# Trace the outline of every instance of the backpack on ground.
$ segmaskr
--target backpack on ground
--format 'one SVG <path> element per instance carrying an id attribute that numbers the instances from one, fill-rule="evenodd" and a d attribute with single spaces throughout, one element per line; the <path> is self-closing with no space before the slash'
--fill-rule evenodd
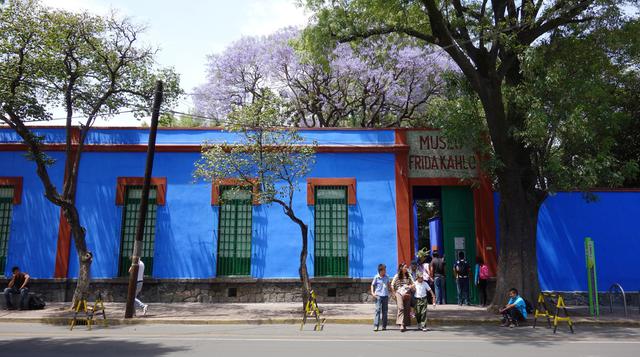
<path id="1" fill-rule="evenodd" d="M 29 299 L 29 303 L 28 303 L 30 311 L 31 310 L 35 310 L 44 309 L 46 305 L 45 301 L 43 300 L 41 296 L 37 295 L 31 295 Z"/>
<path id="2" fill-rule="evenodd" d="M 458 275 L 458 276 L 467 277 L 469 274 L 469 265 L 467 261 L 465 260 L 459 260 L 456 265 L 456 271 Z"/>
<path id="3" fill-rule="evenodd" d="M 533 306 L 529 300 L 524 298 L 523 299 L 525 303 L 525 308 L 527 313 L 530 314 L 534 312 Z"/>

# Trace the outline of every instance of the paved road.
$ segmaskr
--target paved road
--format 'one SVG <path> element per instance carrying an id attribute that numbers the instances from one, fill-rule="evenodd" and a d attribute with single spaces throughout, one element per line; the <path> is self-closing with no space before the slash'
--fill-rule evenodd
<path id="1" fill-rule="evenodd" d="M 299 331 L 297 325 L 155 325 L 115 326 L 87 331 L 82 325 L 71 333 L 65 327 L 35 324 L 6 323 L 0 325 L 0 356 L 61 356 L 70 357 L 133 356 L 137 357 L 156 356 L 267 356 L 342 357 L 396 355 L 403 352 L 409 355 L 436 353 L 441 357 L 468 356 L 495 356 L 540 357 L 563 356 L 581 357 L 612 356 L 620 357 L 631 356 L 637 357 L 640 350 L 640 328 L 579 328 L 574 336 L 563 331 L 554 336 L 550 330 L 527 327 L 508 329 L 496 327 L 436 327 L 430 332 L 409 331 L 402 333 L 396 330 L 374 333 L 368 326 L 356 325 L 328 325 L 323 332 Z"/>

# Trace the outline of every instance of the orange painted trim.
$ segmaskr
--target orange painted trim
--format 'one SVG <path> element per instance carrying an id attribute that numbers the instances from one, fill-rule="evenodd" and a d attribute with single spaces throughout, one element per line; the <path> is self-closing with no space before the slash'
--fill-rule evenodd
<path id="1" fill-rule="evenodd" d="M 13 192 L 13 196 L 12 201 L 13 205 L 17 205 L 21 204 L 21 200 L 23 188 L 23 177 L 0 177 L 0 185 L 13 186 L 14 191 Z"/>
<path id="2" fill-rule="evenodd" d="M 476 228 L 476 254 L 482 258 L 489 268 L 490 271 L 494 277 L 497 272 L 497 258 L 496 235 L 496 229 L 494 205 L 494 196 L 490 181 L 486 176 L 481 177 L 479 186 L 473 190 L 474 204 L 474 216 Z"/>
<path id="3" fill-rule="evenodd" d="M 144 181 L 144 177 L 117 177 L 116 201 L 116 205 L 124 205 L 125 200 L 126 186 L 142 186 Z M 152 186 L 156 186 L 156 203 L 162 206 L 166 204 L 167 181 L 166 177 L 152 177 L 150 182 Z"/>
<path id="4" fill-rule="evenodd" d="M 408 151 L 397 152 L 395 158 L 395 173 L 396 195 L 397 252 L 398 263 L 409 263 L 413 258 L 413 239 L 411 229 L 412 224 L 411 203 L 411 192 L 408 176 Z M 395 139 L 396 145 L 402 145 L 407 146 L 406 131 L 402 130 L 395 130 Z"/>
<path id="5" fill-rule="evenodd" d="M 56 247 L 56 257 L 54 269 L 54 278 L 68 278 L 68 273 L 72 234 L 70 225 L 64 215 L 64 210 L 60 207 L 60 213 L 58 231 L 58 237 Z M 80 129 L 76 127 L 72 127 L 70 131 L 71 147 L 69 153 L 65 158 L 65 164 L 64 181 L 63 185 L 66 185 L 70 177 L 70 167 L 78 152 L 77 148 L 81 138 L 81 133 Z M 71 198 L 75 203 L 75 196 L 76 192 L 71 192 Z M 77 190 L 77 185 L 75 187 Z"/>
<path id="6" fill-rule="evenodd" d="M 212 181 L 211 200 L 211 205 L 218 206 L 220 203 L 220 186 L 252 186 L 252 202 L 255 206 L 259 204 L 258 197 L 259 187 L 257 178 L 250 179 L 250 183 L 244 180 L 236 178 L 226 178 Z"/>
<path id="7" fill-rule="evenodd" d="M 54 274 L 54 278 L 64 278 L 68 277 L 68 271 L 70 254 L 71 244 L 71 227 L 64 216 L 62 208 L 60 210 L 59 227 L 56 254 Z"/>
<path id="8" fill-rule="evenodd" d="M 315 205 L 315 188 L 318 186 L 346 186 L 348 195 L 348 205 L 357 205 L 356 190 L 356 178 L 307 178 L 307 205 Z"/>

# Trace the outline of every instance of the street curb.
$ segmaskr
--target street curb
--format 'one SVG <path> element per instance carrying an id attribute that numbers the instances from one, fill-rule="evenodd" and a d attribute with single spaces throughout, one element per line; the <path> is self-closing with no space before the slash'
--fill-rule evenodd
<path id="1" fill-rule="evenodd" d="M 247 325 L 294 324 L 301 324 L 301 318 L 273 318 L 248 320 L 244 319 L 219 319 L 215 320 L 197 319 L 177 319 L 143 318 L 126 319 L 122 318 L 107 318 L 107 325 L 158 325 L 162 324 L 167 325 Z M 451 319 L 433 318 L 428 320 L 430 325 L 439 326 L 486 326 L 499 324 L 499 319 Z M 35 317 L 31 318 L 0 318 L 0 323 L 37 323 L 53 325 L 70 325 L 72 318 L 64 317 Z M 576 326 L 626 327 L 633 327 L 640 328 L 640 321 L 605 321 L 583 320 L 579 319 L 573 321 Z M 345 325 L 349 324 L 358 325 L 367 325 L 372 324 L 372 319 L 368 318 L 327 318 L 325 322 L 327 324 Z M 102 326 L 104 320 L 98 318 L 94 322 L 94 326 Z M 308 320 L 308 325 L 314 325 L 314 320 Z M 528 322 L 526 327 L 532 326 L 532 322 Z M 546 326 L 538 324 L 542 328 Z"/>

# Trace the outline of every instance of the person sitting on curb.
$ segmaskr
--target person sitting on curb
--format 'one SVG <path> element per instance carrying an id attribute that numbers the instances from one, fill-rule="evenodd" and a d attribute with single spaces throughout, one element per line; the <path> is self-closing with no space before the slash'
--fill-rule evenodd
<path id="1" fill-rule="evenodd" d="M 503 327 L 514 327 L 519 326 L 522 322 L 526 321 L 527 315 L 526 307 L 526 303 L 524 299 L 520 296 L 516 288 L 511 288 L 508 293 L 510 298 L 506 306 L 505 306 L 498 311 L 503 315 L 502 324 Z"/>
<path id="2" fill-rule="evenodd" d="M 11 300 L 11 295 L 20 295 L 20 300 L 18 310 L 28 309 L 28 304 L 29 290 L 28 285 L 30 277 L 27 273 L 21 272 L 19 266 L 14 266 L 11 271 L 12 271 L 12 277 L 8 284 L 8 288 L 4 289 L 4 293 L 6 304 L 6 310 L 14 310 L 17 308 L 12 305 Z"/>

